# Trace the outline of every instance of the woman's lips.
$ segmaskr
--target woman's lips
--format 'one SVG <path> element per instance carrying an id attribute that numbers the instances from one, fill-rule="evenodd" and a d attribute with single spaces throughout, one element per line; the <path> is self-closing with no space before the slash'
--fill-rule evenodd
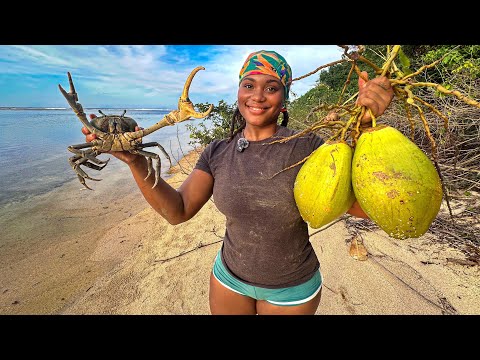
<path id="1" fill-rule="evenodd" d="M 256 114 L 261 114 L 265 112 L 266 112 L 267 108 L 263 108 L 259 107 L 249 106 L 247 104 L 247 107 L 251 113 Z"/>

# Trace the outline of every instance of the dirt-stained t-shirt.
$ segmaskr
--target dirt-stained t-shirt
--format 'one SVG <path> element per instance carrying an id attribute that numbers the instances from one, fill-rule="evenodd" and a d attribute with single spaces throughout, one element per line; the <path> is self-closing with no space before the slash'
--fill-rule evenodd
<path id="1" fill-rule="evenodd" d="M 215 140 L 208 145 L 201 155 L 195 167 L 212 175 L 214 179 L 213 197 L 216 207 L 226 216 L 226 231 L 222 246 L 221 257 L 226 269 L 238 279 L 251 285 L 269 288 L 280 288 L 294 286 L 309 280 L 319 268 L 318 259 L 309 240 L 308 227 L 301 217 L 294 199 L 293 188 L 296 176 L 302 165 L 298 165 L 273 177 L 274 174 L 302 160 L 324 142 L 318 135 L 310 133 L 283 143 L 267 144 L 272 141 L 293 135 L 295 130 L 280 126 L 277 132 L 270 138 L 259 141 L 249 141 L 249 146 L 241 152 L 236 150 L 236 144 L 241 135 L 237 134 L 232 141 L 222 140 Z"/>

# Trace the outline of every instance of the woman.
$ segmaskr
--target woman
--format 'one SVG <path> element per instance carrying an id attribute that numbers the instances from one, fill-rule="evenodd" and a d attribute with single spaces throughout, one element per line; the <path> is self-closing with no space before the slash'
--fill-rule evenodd
<path id="1" fill-rule="evenodd" d="M 284 105 L 288 99 L 292 75 L 291 68 L 283 57 L 274 51 L 260 50 L 249 55 L 239 73 L 238 107 L 232 120 L 231 136 L 227 139 L 213 141 L 206 147 L 192 172 L 179 188 L 175 189 L 161 179 L 153 190 L 154 175 L 147 177 L 147 162 L 144 157 L 126 152 L 111 153 L 128 165 L 145 199 L 161 216 L 174 225 L 191 219 L 213 195 L 216 206 L 226 216 L 226 232 L 222 246 L 216 257 L 210 278 L 209 303 L 211 314 L 315 314 L 320 301 L 322 284 L 319 261 L 309 241 L 308 226 L 302 219 L 294 201 L 293 186 L 300 165 L 273 176 L 281 170 L 303 159 L 323 143 L 321 138 L 313 134 L 293 139 L 285 143 L 267 144 L 273 140 L 293 135 L 294 131 L 286 127 L 289 118 Z M 369 107 L 375 116 L 381 116 L 393 98 L 393 91 L 387 78 L 379 77 L 367 82 L 359 80 L 360 93 L 357 102 L 362 105 Z M 356 202 L 348 212 L 354 216 L 367 217 Z M 96 137 L 83 128 L 87 141 L 92 141 Z M 367 123 L 371 120 L 367 113 L 361 121 Z M 282 124 L 277 124 L 282 112 Z"/>

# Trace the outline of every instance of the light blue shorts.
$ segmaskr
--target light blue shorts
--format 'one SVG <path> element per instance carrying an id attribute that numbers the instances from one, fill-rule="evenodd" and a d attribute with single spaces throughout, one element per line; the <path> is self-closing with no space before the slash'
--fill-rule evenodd
<path id="1" fill-rule="evenodd" d="M 265 300 L 272 304 L 280 306 L 293 306 L 302 304 L 307 302 L 314 298 L 321 289 L 323 280 L 321 275 L 320 268 L 309 280 L 302 284 L 290 287 L 274 289 L 265 288 L 249 285 L 239 280 L 230 274 L 221 260 L 220 250 L 216 256 L 213 268 L 213 274 L 220 283 L 227 288 L 239 294 L 253 298 L 257 300 Z"/>

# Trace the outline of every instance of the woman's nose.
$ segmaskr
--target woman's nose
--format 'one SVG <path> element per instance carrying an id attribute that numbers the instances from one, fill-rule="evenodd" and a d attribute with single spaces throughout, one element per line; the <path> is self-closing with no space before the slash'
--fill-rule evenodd
<path id="1" fill-rule="evenodd" d="M 263 91 L 264 90 L 260 88 L 256 88 L 253 93 L 252 95 L 252 99 L 256 101 L 263 101 L 265 100 L 265 96 Z"/>

